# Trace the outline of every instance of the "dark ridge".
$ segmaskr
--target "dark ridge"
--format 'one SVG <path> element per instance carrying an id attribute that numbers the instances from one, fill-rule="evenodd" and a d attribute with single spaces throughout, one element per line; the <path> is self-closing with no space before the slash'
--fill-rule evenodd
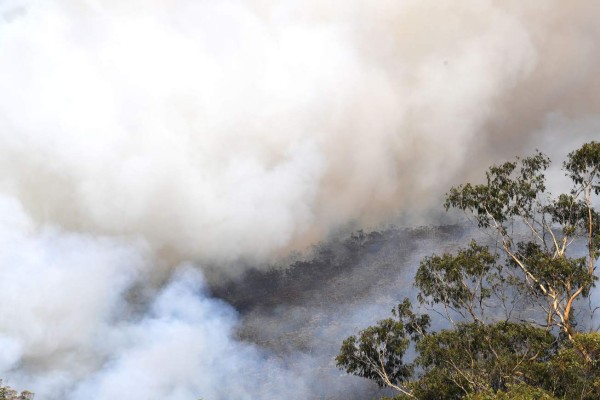
<path id="1" fill-rule="evenodd" d="M 335 356 L 343 339 L 359 329 L 388 316 L 391 308 L 405 297 L 414 298 L 413 278 L 420 259 L 434 252 L 453 251 L 472 231 L 463 225 L 447 225 L 412 228 L 393 228 L 370 232 L 358 231 L 348 236 L 322 243 L 314 247 L 310 253 L 304 255 L 306 259 L 266 270 L 252 269 L 237 279 L 211 287 L 212 294 L 234 306 L 240 313 L 241 320 L 236 333 L 237 339 L 258 345 L 271 356 L 284 362 L 300 376 L 311 376 L 310 385 L 321 389 L 329 395 L 313 399 L 344 400 L 358 400 L 391 395 L 390 391 L 382 390 L 372 383 L 358 378 L 341 374 L 335 364 Z M 317 375 L 306 372 L 320 370 Z"/>
<path id="2" fill-rule="evenodd" d="M 368 232 L 358 231 L 345 238 L 315 245 L 311 260 L 293 262 L 289 267 L 272 267 L 268 270 L 250 269 L 239 278 L 211 287 L 212 294 L 216 297 L 225 300 L 243 314 L 258 310 L 263 312 L 277 307 L 313 303 L 318 300 L 325 302 L 331 306 L 345 303 L 352 299 L 358 299 L 372 290 L 373 286 L 401 272 L 407 257 L 415 251 L 417 245 L 423 240 L 445 241 L 451 238 L 460 237 L 464 232 L 464 227 L 457 225 L 447 225 L 437 227 L 397 228 Z"/>

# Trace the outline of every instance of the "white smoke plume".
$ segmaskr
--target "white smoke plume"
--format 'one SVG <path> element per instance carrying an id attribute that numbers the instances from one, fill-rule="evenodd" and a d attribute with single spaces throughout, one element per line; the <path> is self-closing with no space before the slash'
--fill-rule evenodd
<path id="1" fill-rule="evenodd" d="M 213 274 L 229 276 L 241 274 L 246 263 L 264 261 L 305 247 L 346 226 L 376 225 L 402 213 L 427 210 L 449 186 L 494 161 L 544 145 L 569 150 L 595 135 L 600 107 L 600 4 L 592 0 L 558 1 L 342 0 L 126 0 L 0 0 L 0 376 L 38 393 L 41 399 L 109 399 L 134 386 L 137 392 L 121 396 L 129 399 L 246 398 L 311 398 L 310 378 L 270 359 L 263 349 L 234 340 L 237 315 L 229 306 L 207 298 L 200 274 L 178 266 L 187 262 L 211 266 Z"/>
<path id="2" fill-rule="evenodd" d="M 218 260 L 263 256 L 311 242 L 349 220 L 376 222 L 441 190 L 439 184 L 474 164 L 473 158 L 488 161 L 492 152 L 519 148 L 550 112 L 586 115 L 598 111 L 597 4 L 583 0 L 562 8 L 558 2 L 518 2 L 310 1 L 158 1 L 96 2 L 31 0 L 3 3 L 4 20 L 0 28 L 0 136 L 0 179 L 3 189 L 18 196 L 35 221 L 56 223 L 69 229 L 106 234 L 142 234 L 153 247 L 183 259 L 200 257 Z"/>
<path id="3" fill-rule="evenodd" d="M 201 395 L 211 399 L 236 397 L 241 399 L 280 398 L 292 390 L 296 399 L 306 395 L 302 380 L 294 380 L 285 369 L 252 346 L 236 342 L 233 337 L 237 317 L 232 308 L 221 302 L 206 297 L 201 273 L 188 267 L 182 266 L 170 281 L 156 296 L 142 316 L 135 317 L 126 306 L 125 290 L 144 280 L 142 274 L 148 268 L 147 249 L 140 243 L 128 243 L 122 240 L 71 234 L 48 228 L 37 232 L 14 200 L 2 198 L 0 204 L 3 218 L 0 233 L 0 293 L 0 310 L 2 321 L 0 368 L 7 380 L 20 386 L 36 388 L 38 398 L 59 399 L 195 399 Z M 278 376 L 268 376 L 269 371 L 276 371 Z"/>

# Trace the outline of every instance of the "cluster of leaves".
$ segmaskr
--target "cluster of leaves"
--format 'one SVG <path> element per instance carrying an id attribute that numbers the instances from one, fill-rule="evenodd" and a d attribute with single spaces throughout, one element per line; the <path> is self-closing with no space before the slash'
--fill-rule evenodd
<path id="1" fill-rule="evenodd" d="M 28 391 L 19 392 L 15 390 L 8 386 L 3 385 L 0 379 L 0 400 L 33 400 L 34 394 Z"/>
<path id="2" fill-rule="evenodd" d="M 348 373 L 373 380 L 380 386 L 387 386 L 405 394 L 410 393 L 396 383 L 407 381 L 413 374 L 413 366 L 404 362 L 403 357 L 409 346 L 411 340 L 416 341 L 425 334 L 430 322 L 429 315 L 418 315 L 412 312 L 410 300 L 406 299 L 391 312 L 394 317 L 379 321 L 376 325 L 366 328 L 359 333 L 359 337 L 352 336 L 343 341 L 340 353 L 336 359 L 338 365 L 343 366 Z"/>
<path id="3" fill-rule="evenodd" d="M 592 196 L 600 194 L 600 143 L 592 142 L 569 154 L 563 168 L 573 184 L 569 192 L 554 198 L 546 191 L 544 172 L 551 162 L 543 153 L 490 168 L 486 175 L 486 183 L 478 185 L 465 184 L 451 189 L 446 200 L 446 208 L 457 208 L 473 218 L 480 228 L 490 233 L 495 245 L 472 243 L 452 254 L 433 255 L 422 260 L 415 278 L 415 286 L 420 290 L 417 299 L 422 307 L 448 320 L 447 329 L 430 331 L 431 317 L 427 314 L 417 314 L 407 299 L 393 310 L 393 315 L 345 340 L 336 361 L 341 369 L 396 390 L 398 399 L 466 399 L 470 400 L 531 399 L 572 399 L 591 400 L 600 398 L 600 333 L 580 331 L 576 315 L 590 295 L 596 279 L 595 263 L 600 255 L 600 214 L 594 210 Z M 573 243 L 580 249 L 573 252 Z"/>

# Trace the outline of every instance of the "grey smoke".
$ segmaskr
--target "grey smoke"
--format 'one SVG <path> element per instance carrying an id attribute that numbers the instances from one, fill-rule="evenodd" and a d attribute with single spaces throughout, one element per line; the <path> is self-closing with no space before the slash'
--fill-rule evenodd
<path id="1" fill-rule="evenodd" d="M 125 389 L 131 399 L 172 398 L 307 398 L 368 390 L 360 381 L 344 378 L 343 383 L 317 383 L 324 369 L 333 374 L 330 351 L 342 337 L 372 319 L 374 307 L 384 313 L 399 297 L 397 284 L 378 290 L 366 288 L 362 299 L 341 298 L 336 314 L 320 313 L 308 344 L 326 343 L 318 356 L 301 346 L 278 355 L 277 340 L 269 331 L 243 336 L 263 315 L 239 315 L 232 306 L 211 297 L 204 278 L 212 288 L 243 278 L 249 266 L 261 269 L 349 229 L 378 226 L 402 219 L 426 223 L 436 219 L 440 195 L 453 183 L 477 177 L 486 165 L 538 147 L 560 157 L 584 141 L 598 137 L 600 101 L 599 4 L 593 0 L 560 1 L 397 1 L 283 0 L 216 1 L 166 0 L 141 1 L 5 0 L 0 1 L 0 317 L 0 377 L 45 399 L 108 398 Z M 265 326 L 284 330 L 320 310 L 311 302 L 293 305 L 297 318 L 269 319 Z M 340 316 L 340 328 L 330 328 L 334 314 Z M 273 316 L 289 308 L 284 305 L 270 309 Z M 358 272 L 347 283 L 358 285 Z M 415 257 L 403 265 L 414 268 Z"/>

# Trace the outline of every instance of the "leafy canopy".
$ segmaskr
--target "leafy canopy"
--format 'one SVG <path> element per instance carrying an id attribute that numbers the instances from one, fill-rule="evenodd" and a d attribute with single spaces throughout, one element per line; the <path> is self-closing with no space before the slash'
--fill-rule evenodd
<path id="1" fill-rule="evenodd" d="M 407 298 L 393 310 L 392 316 L 344 340 L 336 361 L 341 369 L 395 390 L 399 398 L 492 400 L 497 399 L 600 399 L 600 333 L 582 331 L 582 318 L 596 280 L 595 264 L 600 254 L 600 215 L 593 206 L 600 192 L 600 142 L 590 142 L 569 154 L 562 167 L 570 184 L 563 193 L 554 196 L 548 192 L 544 173 L 550 165 L 550 159 L 542 153 L 488 168 L 483 184 L 465 184 L 451 188 L 446 197 L 445 208 L 462 210 L 491 239 L 483 243 L 472 242 L 455 252 L 427 257 L 421 261 L 415 277 L 419 305 L 428 313 L 417 313 Z M 432 331 L 430 312 L 448 321 L 445 329 Z"/>

